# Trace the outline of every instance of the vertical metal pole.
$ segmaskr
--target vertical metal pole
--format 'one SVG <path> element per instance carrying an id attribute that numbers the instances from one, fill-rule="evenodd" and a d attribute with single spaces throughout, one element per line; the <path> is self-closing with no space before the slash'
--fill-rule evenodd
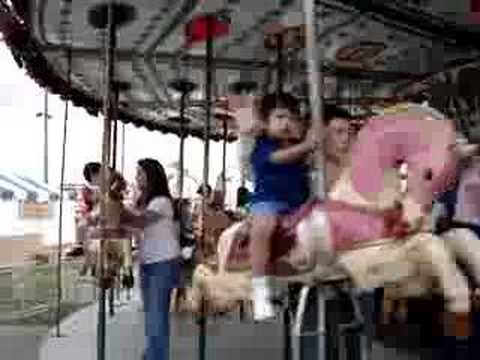
<path id="1" fill-rule="evenodd" d="M 118 135 L 118 111 L 119 91 L 119 87 L 113 83 L 112 106 L 112 117 L 111 122 L 113 135 L 111 145 L 111 156 L 110 160 L 111 166 L 116 171 L 117 163 L 117 157 Z M 117 292 L 117 297 L 119 297 L 120 293 L 119 289 L 115 286 L 112 285 L 109 291 L 109 314 L 112 318 L 115 314 L 115 292 Z M 113 48 L 117 47 L 116 46 L 116 34 L 113 34 L 114 39 Z M 118 279 L 119 275 L 117 274 L 116 278 Z"/>
<path id="2" fill-rule="evenodd" d="M 222 189 L 224 192 L 224 198 L 226 195 L 226 182 L 227 178 L 226 173 L 226 169 L 227 149 L 228 129 L 227 122 L 225 119 L 223 122 L 223 142 L 222 163 Z M 225 202 L 225 197 L 224 200 Z"/>
<path id="3" fill-rule="evenodd" d="M 309 96 L 312 118 L 312 126 L 314 126 L 317 135 L 320 139 L 324 136 L 323 115 L 323 97 L 324 89 L 322 67 L 322 56 L 317 47 L 317 20 L 315 14 L 315 0 L 303 0 L 306 31 L 306 59 L 308 67 L 309 85 Z M 319 178 L 314 179 L 312 189 L 314 194 L 322 198 L 326 196 L 326 190 L 325 186 L 326 182 L 324 169 L 324 157 L 323 150 L 321 147 L 315 155 L 315 160 L 314 169 Z"/>
<path id="4" fill-rule="evenodd" d="M 132 236 L 130 236 L 127 242 L 128 252 L 128 261 L 127 274 L 124 275 L 131 281 L 133 277 L 133 270 L 131 260 L 132 262 L 132 249 L 133 245 Z M 125 175 L 125 153 L 126 131 L 126 125 L 122 122 L 122 126 L 121 149 L 121 173 Z M 126 290 L 126 295 L 127 301 L 131 301 L 131 289 L 129 284 Z"/>
<path id="5" fill-rule="evenodd" d="M 178 187 L 179 211 L 179 216 L 180 238 L 182 241 L 185 234 L 185 207 L 183 199 L 184 193 L 184 185 L 185 167 L 184 163 L 185 133 L 185 110 L 187 94 L 185 90 L 181 95 L 180 104 L 180 138 L 179 161 L 179 177 L 177 185 Z"/>
<path id="6" fill-rule="evenodd" d="M 283 69 L 284 63 L 284 58 L 283 54 L 284 50 L 283 48 L 284 44 L 283 39 L 283 34 L 281 33 L 276 35 L 277 47 L 277 93 L 281 93 L 283 91 L 284 85 L 284 67 Z"/>
<path id="7" fill-rule="evenodd" d="M 284 310 L 283 318 L 284 320 L 284 350 L 283 359 L 286 360 L 290 360 L 292 357 L 292 353 L 291 330 L 291 324 L 290 303 L 290 290 L 287 299 L 287 304 Z"/>
<path id="8" fill-rule="evenodd" d="M 105 74 L 104 115 L 102 150 L 101 187 L 101 194 L 100 211 L 102 220 L 101 223 L 102 230 L 105 228 L 106 203 L 105 195 L 107 192 L 107 172 L 109 164 L 111 137 L 111 121 L 113 117 L 112 95 L 111 91 L 114 71 L 114 49 L 115 25 L 113 15 L 113 10 L 114 0 L 109 0 L 108 7 L 107 38 L 105 53 L 106 59 Z M 100 289 L 97 330 L 97 360 L 105 360 L 106 356 L 105 350 L 106 336 L 106 289 L 104 288 L 105 266 L 104 262 L 105 250 L 105 246 L 104 231 L 102 231 L 102 236 L 100 243 L 100 259 L 99 263 Z"/>
<path id="9" fill-rule="evenodd" d="M 126 127 L 124 123 L 122 123 L 122 129 L 121 148 L 121 171 L 123 175 L 125 172 L 125 149 L 126 131 Z"/>
<path id="10" fill-rule="evenodd" d="M 206 67 L 205 71 L 206 83 L 206 115 L 204 127 L 204 164 L 203 175 L 204 187 L 209 183 L 209 164 L 210 142 L 211 123 L 212 111 L 213 74 L 213 42 L 212 35 L 213 31 L 212 26 L 212 21 L 209 19 L 207 23 L 206 57 Z M 206 205 L 206 200 L 203 196 L 203 208 L 205 211 Z"/>
<path id="11" fill-rule="evenodd" d="M 317 289 L 317 320 L 318 342 L 318 353 L 317 360 L 326 360 L 327 356 L 327 350 L 326 345 L 327 347 L 326 335 L 327 337 L 326 331 L 327 327 L 326 320 L 326 309 L 327 295 L 326 290 L 319 286 Z"/>
<path id="12" fill-rule="evenodd" d="M 179 174 L 178 193 L 181 205 L 181 209 L 183 209 L 183 205 L 182 203 L 183 199 L 184 187 L 184 159 L 185 137 L 185 110 L 187 93 L 183 92 L 181 96 L 180 103 L 180 121 L 181 119 L 180 130 L 181 134 L 180 138 L 179 161 Z M 180 229 L 183 230 L 183 215 L 180 218 Z"/>
<path id="13" fill-rule="evenodd" d="M 58 238 L 57 263 L 57 290 L 56 334 L 57 338 L 61 336 L 61 329 L 60 325 L 61 315 L 61 304 L 63 295 L 62 286 L 62 261 L 63 239 L 63 214 L 64 192 L 65 173 L 66 155 L 67 132 L 68 128 L 69 104 L 69 100 L 65 99 L 64 123 L 63 132 L 62 155 L 61 165 L 60 188 L 59 215 Z M 72 59 L 71 48 L 69 48 L 67 52 L 68 79 L 67 80 L 70 87 L 71 75 Z M 48 119 L 48 108 L 46 108 L 47 117 Z M 48 173 L 46 175 L 48 178 Z"/>
<path id="14" fill-rule="evenodd" d="M 116 169 L 117 164 L 118 130 L 118 107 L 119 95 L 119 91 L 118 87 L 114 89 L 114 100 L 113 107 L 114 117 L 112 120 L 113 129 L 112 148 L 112 155 L 111 159 L 112 169 Z"/>
<path id="15" fill-rule="evenodd" d="M 210 137 L 211 127 L 212 107 L 213 75 L 213 31 L 211 18 L 207 18 L 207 25 L 206 56 L 206 66 L 205 70 L 206 84 L 206 114 L 204 130 L 204 160 L 203 183 L 204 188 L 203 193 L 205 194 L 206 187 L 209 181 L 209 169 Z M 201 304 L 201 312 L 198 323 L 199 323 L 199 360 L 206 360 L 206 324 L 207 322 L 205 310 L 206 302 L 202 297 Z M 207 196 L 202 196 L 202 213 L 205 214 L 207 205 Z M 205 220 L 201 223 L 203 227 L 202 236 L 204 236 L 205 230 Z M 201 246 L 203 254 L 205 248 L 203 239 L 202 238 Z"/>
<path id="16" fill-rule="evenodd" d="M 49 149 L 49 128 L 48 123 L 49 119 L 48 104 L 48 91 L 45 87 L 44 100 L 44 154 L 44 181 L 47 185 L 48 184 L 49 176 L 49 153 L 48 155 Z"/>
<path id="17" fill-rule="evenodd" d="M 303 0 L 306 32 L 306 59 L 308 67 L 309 83 L 309 96 L 312 118 L 312 126 L 319 140 L 323 140 L 324 133 L 323 118 L 323 99 L 324 89 L 322 69 L 322 55 L 317 47 L 318 40 L 317 26 L 322 24 L 317 23 L 315 0 Z M 317 287 L 316 300 L 317 309 L 316 310 L 316 324 L 318 337 L 317 346 L 317 354 L 316 359 L 321 360 L 326 359 L 326 297 L 327 295 L 322 287 Z M 313 166 L 317 177 L 312 179 L 312 193 L 321 198 L 326 198 L 326 183 L 324 161 L 324 151 L 323 146 L 315 153 Z"/>

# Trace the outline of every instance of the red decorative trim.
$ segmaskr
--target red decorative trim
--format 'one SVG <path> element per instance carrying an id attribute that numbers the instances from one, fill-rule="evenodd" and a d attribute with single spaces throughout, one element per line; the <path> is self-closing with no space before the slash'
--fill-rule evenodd
<path id="1" fill-rule="evenodd" d="M 212 34 L 212 39 L 217 39 L 224 36 L 228 35 L 230 31 L 230 24 L 225 21 L 221 21 L 218 17 L 210 15 L 201 15 L 191 20 L 185 27 L 185 33 L 186 43 L 187 47 L 199 42 L 203 42 L 207 41 L 208 31 L 209 24 L 211 27 Z"/>

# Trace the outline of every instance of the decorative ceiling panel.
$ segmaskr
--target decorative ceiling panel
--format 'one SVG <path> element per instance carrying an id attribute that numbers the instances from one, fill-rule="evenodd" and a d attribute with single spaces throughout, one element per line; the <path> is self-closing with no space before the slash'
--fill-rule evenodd
<path id="1" fill-rule="evenodd" d="M 233 81 L 256 81 L 260 89 L 276 89 L 277 50 L 266 48 L 266 32 L 280 23 L 286 26 L 302 26 L 302 0 L 125 0 L 116 2 L 115 18 L 118 22 L 115 57 L 115 81 L 125 85 L 119 94 L 121 120 L 156 130 L 178 133 L 180 125 L 169 118 L 179 110 L 178 95 L 167 87 L 170 81 L 186 76 L 199 86 L 187 108 L 189 134 L 202 137 L 205 118 L 205 43 L 186 48 L 185 25 L 205 11 L 230 24 L 230 33 L 214 42 L 215 83 L 214 97 L 226 96 Z M 356 96 L 362 98 L 391 97 L 407 86 L 405 93 L 412 93 L 410 85 L 463 61 L 469 62 L 480 54 L 480 37 L 454 16 L 465 11 L 468 0 L 459 0 L 447 10 L 443 1 L 317 0 L 318 53 L 322 56 L 327 85 L 325 97 L 332 98 Z M 41 85 L 46 85 L 53 91 L 70 97 L 93 113 L 101 110 L 104 88 L 103 74 L 105 53 L 105 1 L 35 0 L 15 0 L 15 7 L 18 17 L 4 4 L 0 26 L 15 57 Z M 285 52 L 284 65 L 287 87 L 303 97 L 307 95 L 305 54 L 301 46 L 302 33 L 299 29 L 298 40 L 290 50 Z M 70 45 L 72 56 L 72 89 L 66 89 L 68 68 L 67 49 Z M 212 138 L 221 139 L 223 135 L 223 124 L 214 119 Z M 233 140 L 235 129 L 232 123 L 229 129 Z M 356 85 L 354 92 L 345 90 L 352 84 Z"/>

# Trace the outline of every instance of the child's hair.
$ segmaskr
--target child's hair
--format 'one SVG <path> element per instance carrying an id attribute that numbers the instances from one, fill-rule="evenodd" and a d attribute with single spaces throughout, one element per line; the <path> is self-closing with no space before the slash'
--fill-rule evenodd
<path id="1" fill-rule="evenodd" d="M 83 175 L 85 180 L 89 183 L 91 183 L 94 176 L 100 173 L 101 169 L 101 164 L 97 162 L 90 162 L 85 165 L 83 171 Z"/>
<path id="2" fill-rule="evenodd" d="M 277 108 L 288 109 L 292 114 L 296 115 L 300 120 L 300 102 L 297 98 L 290 94 L 281 92 L 282 93 L 278 93 L 268 94 L 263 97 L 260 102 L 258 111 L 259 113 L 260 120 L 267 121 L 272 111 Z"/>

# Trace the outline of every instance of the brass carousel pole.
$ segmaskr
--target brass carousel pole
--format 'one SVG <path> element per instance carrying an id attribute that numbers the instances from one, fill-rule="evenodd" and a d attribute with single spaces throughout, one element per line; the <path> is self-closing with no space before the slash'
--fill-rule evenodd
<path id="1" fill-rule="evenodd" d="M 112 101 L 112 87 L 114 71 L 114 43 L 115 37 L 114 0 L 110 0 L 108 4 L 106 33 L 107 37 L 105 52 L 106 59 L 105 70 L 104 107 L 103 111 L 104 117 L 103 129 L 102 152 L 101 183 L 101 195 L 100 208 L 101 220 L 100 224 L 101 228 L 100 251 L 99 267 L 100 289 L 97 330 L 97 360 L 105 360 L 106 356 L 105 350 L 106 334 L 106 307 L 105 270 L 105 228 L 106 224 L 105 219 L 107 213 L 106 204 L 106 196 L 108 189 L 108 169 L 110 160 L 111 142 L 111 123 L 114 116 L 114 109 Z"/>

